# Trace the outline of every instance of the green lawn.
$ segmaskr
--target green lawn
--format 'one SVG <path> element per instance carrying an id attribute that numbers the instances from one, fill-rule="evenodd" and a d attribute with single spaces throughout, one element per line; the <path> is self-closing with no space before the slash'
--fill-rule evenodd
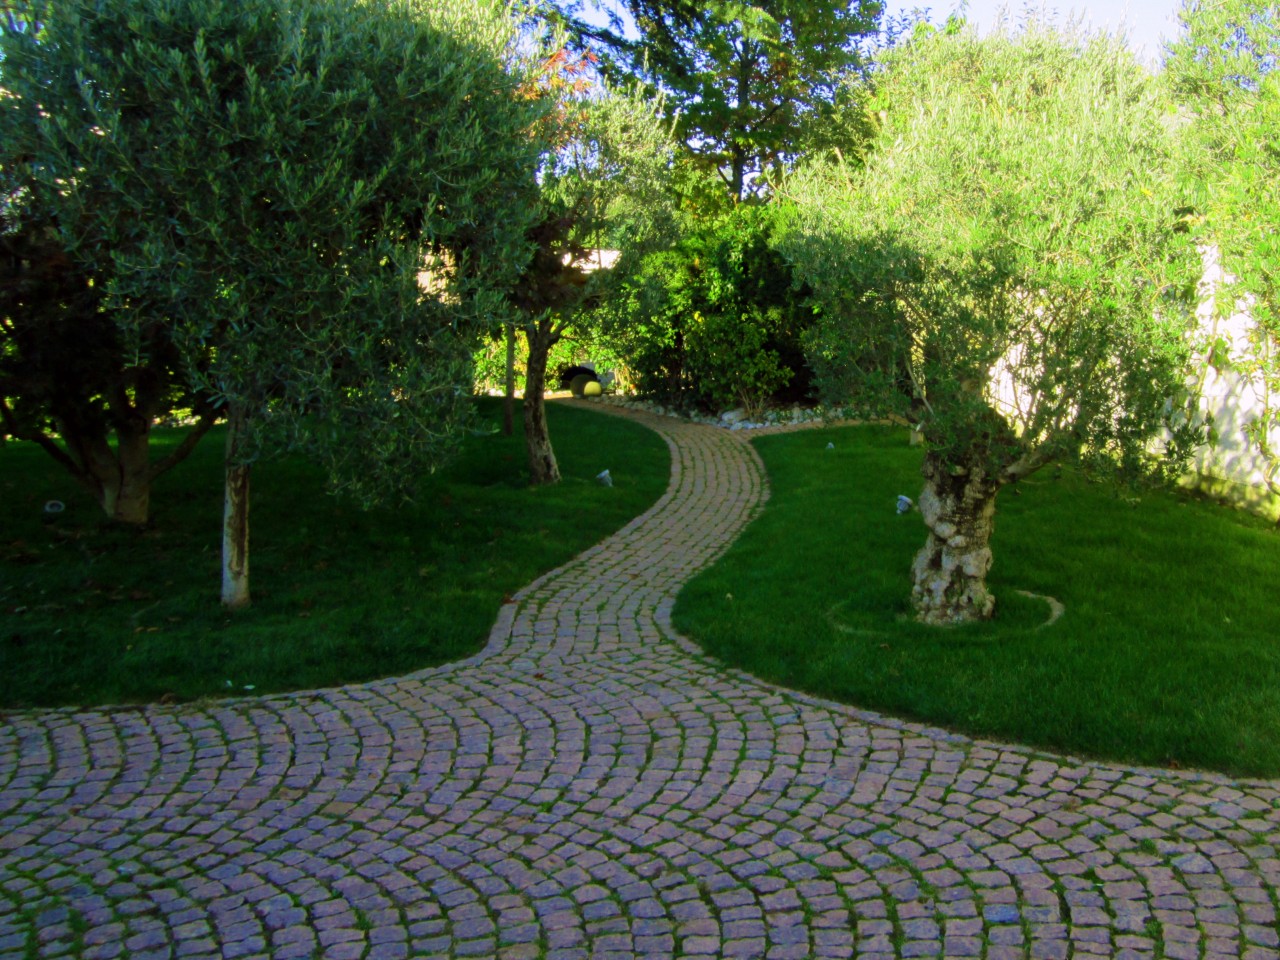
<path id="1" fill-rule="evenodd" d="M 0 706 L 9 707 L 136 702 L 307 688 L 393 675 L 465 657 L 481 649 L 505 596 L 603 538 L 651 505 L 667 486 L 670 462 L 665 443 L 646 428 L 589 410 L 551 404 L 551 431 L 565 479 L 557 488 L 528 488 L 522 437 L 492 434 L 470 438 L 458 463 L 425 483 L 414 505 L 365 512 L 324 494 L 318 472 L 296 460 L 271 461 L 254 468 L 251 519 L 252 609 L 229 617 L 219 606 L 222 436 L 207 436 L 191 459 L 159 479 L 152 497 L 152 523 L 142 532 L 103 523 L 99 509 L 45 454 L 28 444 L 6 443 L 0 449 Z M 69 504 L 66 512 L 47 522 L 41 507 L 55 497 Z M 485 422 L 495 428 L 500 407 L 482 402 Z M 615 486 L 601 487 L 593 477 L 608 467 Z M 160 434 L 158 446 L 177 441 L 174 434 Z"/>
<path id="2" fill-rule="evenodd" d="M 989 624 L 942 629 L 919 626 L 909 616 L 910 562 L 926 536 L 918 514 L 895 515 L 895 497 L 918 496 L 920 455 L 897 428 L 857 427 L 761 438 L 756 443 L 769 471 L 773 494 L 765 511 L 722 560 L 681 592 L 675 612 L 675 624 L 715 656 L 773 682 L 951 729 L 1079 754 L 1137 763 L 1214 769 L 1240 775 L 1280 776 L 1280 533 L 1258 518 L 1174 493 L 1120 490 L 1051 468 L 999 494 L 991 585 L 998 598 L 997 618 Z M 1036 629 L 1049 617 L 1046 601 L 1019 596 L 1017 589 L 1053 596 L 1065 605 L 1065 615 L 1053 625 Z"/>

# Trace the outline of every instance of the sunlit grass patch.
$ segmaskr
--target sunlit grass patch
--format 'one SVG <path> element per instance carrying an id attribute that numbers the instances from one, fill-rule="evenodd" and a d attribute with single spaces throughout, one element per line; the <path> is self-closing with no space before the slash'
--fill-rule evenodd
<path id="1" fill-rule="evenodd" d="M 756 442 L 769 472 L 773 496 L 763 513 L 721 561 L 681 592 L 675 612 L 676 625 L 717 657 L 769 680 L 855 704 L 964 731 L 1064 751 L 1137 763 L 1210 768 L 1244 775 L 1280 775 L 1280 624 L 1275 597 L 1280 577 L 1280 533 L 1260 519 L 1175 493 L 1121 490 L 1050 468 L 1000 493 L 990 585 L 998 598 L 996 619 L 990 623 L 943 629 L 917 625 L 910 616 L 910 564 L 926 533 L 917 513 L 895 514 L 897 495 L 918 495 L 920 456 L 899 429 L 860 427 L 762 438 Z M 1050 604 L 1042 596 L 1060 600 L 1065 613 L 1049 626 Z"/>

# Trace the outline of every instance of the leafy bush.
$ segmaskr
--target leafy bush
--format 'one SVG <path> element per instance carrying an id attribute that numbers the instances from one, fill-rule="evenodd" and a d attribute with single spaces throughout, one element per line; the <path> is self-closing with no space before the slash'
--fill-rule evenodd
<path id="1" fill-rule="evenodd" d="M 680 240 L 672 248 L 648 256 L 604 323 L 625 359 L 632 385 L 640 394 L 678 407 L 718 410 L 741 405 L 754 414 L 770 400 L 798 400 L 808 395 L 810 380 L 799 341 L 813 318 L 805 289 L 797 289 L 789 266 L 770 245 L 776 215 L 774 207 L 743 203 L 707 220 L 686 219 Z"/>
<path id="2" fill-rule="evenodd" d="M 729 312 L 706 315 L 696 310 L 689 322 L 686 338 L 687 367 L 700 400 L 718 410 L 741 406 L 752 417 L 758 415 L 772 395 L 790 382 L 793 371 L 782 363 L 778 351 L 771 348 L 770 342 L 777 325 L 777 309 L 758 308 L 735 315 Z"/>

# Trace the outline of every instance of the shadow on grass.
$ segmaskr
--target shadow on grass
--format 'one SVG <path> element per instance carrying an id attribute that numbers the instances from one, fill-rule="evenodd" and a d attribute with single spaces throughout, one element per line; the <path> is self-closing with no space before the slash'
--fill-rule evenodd
<path id="1" fill-rule="evenodd" d="M 522 437 L 491 433 L 470 438 L 458 462 L 424 482 L 413 504 L 364 512 L 324 493 L 321 475 L 302 461 L 288 459 L 255 466 L 251 518 L 253 607 L 230 617 L 219 605 L 222 436 L 206 437 L 192 458 L 159 480 L 153 493 L 151 525 L 140 531 L 105 524 L 95 504 L 44 454 L 29 444 L 7 443 L 0 456 L 0 705 L 6 708 L 140 702 L 312 688 L 399 674 L 465 657 L 481 650 L 505 597 L 603 538 L 652 505 L 667 485 L 671 460 L 657 434 L 630 422 L 565 405 L 550 406 L 551 430 L 565 479 L 554 488 L 529 489 Z M 65 500 L 69 509 L 50 522 L 41 511 L 46 499 Z M 498 404 L 481 402 L 482 417 L 491 429 L 501 420 Z M 609 467 L 615 486 L 605 489 L 593 477 Z M 178 436 L 160 433 L 156 454 Z"/>

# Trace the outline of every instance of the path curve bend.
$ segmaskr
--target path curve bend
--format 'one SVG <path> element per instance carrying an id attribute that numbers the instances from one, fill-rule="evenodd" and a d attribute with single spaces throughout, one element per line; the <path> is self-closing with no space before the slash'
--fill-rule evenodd
<path id="1" fill-rule="evenodd" d="M 503 611 L 482 654 L 466 661 L 400 678 L 328 690 L 197 706 L 22 713 L 0 718 L 0 958 L 277 958 L 499 957 L 508 960 L 663 957 L 1220 957 L 1279 958 L 1280 794 L 1276 784 L 1082 762 L 969 739 L 775 689 L 705 658 L 669 627 L 677 589 L 724 550 L 768 495 L 761 461 L 737 433 L 632 413 L 667 439 L 673 454 L 672 486 L 654 508 L 599 545 L 523 590 Z"/>

